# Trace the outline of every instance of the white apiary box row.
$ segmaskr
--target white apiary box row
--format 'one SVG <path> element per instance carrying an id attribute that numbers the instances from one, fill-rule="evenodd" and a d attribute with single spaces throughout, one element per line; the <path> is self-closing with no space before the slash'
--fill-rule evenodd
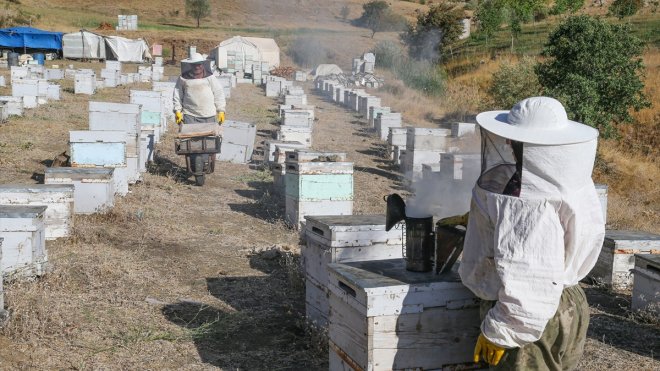
<path id="1" fill-rule="evenodd" d="M 66 237 L 70 235 L 73 223 L 74 205 L 74 185 L 44 184 L 35 184 L 33 185 L 0 185 L 0 205 L 26 205 L 47 206 L 44 216 L 45 232 L 45 239 L 50 240 L 62 237 Z"/>
<path id="2" fill-rule="evenodd" d="M 47 206 L 19 205 L 0 205 L 0 235 L 3 239 L 0 267 L 3 277 L 23 277 L 45 274 L 46 265 L 48 261 L 45 243 L 45 235 L 44 216 Z"/>
<path id="3" fill-rule="evenodd" d="M 330 370 L 432 370 L 451 369 L 475 365 L 472 361 L 474 345 L 480 332 L 479 303 L 473 293 L 463 285 L 455 272 L 439 275 L 406 271 L 404 259 L 382 260 L 329 264 L 329 299 L 330 309 L 328 333 Z"/>

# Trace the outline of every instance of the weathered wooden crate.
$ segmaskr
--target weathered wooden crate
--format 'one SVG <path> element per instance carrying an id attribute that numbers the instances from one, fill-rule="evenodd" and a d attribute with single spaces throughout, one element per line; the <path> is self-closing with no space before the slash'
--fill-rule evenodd
<path id="1" fill-rule="evenodd" d="M 114 206 L 114 193 L 113 176 L 116 169 L 112 168 L 101 168 L 97 167 L 87 168 L 55 167 L 57 168 L 45 168 L 45 184 L 50 185 L 74 185 L 74 190 L 73 195 L 74 199 L 73 206 L 73 212 L 76 214 L 89 214 L 105 212 Z"/>
<path id="2" fill-rule="evenodd" d="M 47 206 L 44 217 L 45 231 L 45 239 L 50 240 L 62 237 L 66 237 L 70 235 L 73 223 L 74 205 L 74 185 L 46 184 L 35 184 L 33 185 L 0 185 L 0 204 L 7 205 L 26 205 Z"/>
<path id="3" fill-rule="evenodd" d="M 402 258 L 402 234 L 400 230 L 385 231 L 385 215 L 340 215 L 338 216 L 307 216 L 305 230 L 306 245 L 302 249 L 302 263 L 306 279 L 306 315 L 309 320 L 323 327 L 327 326 L 327 321 L 329 312 L 328 295 L 328 263 Z"/>
<path id="4" fill-rule="evenodd" d="M 44 223 L 44 214 L 47 206 L 17 205 L 0 205 L 0 235 L 3 239 L 2 250 L 2 259 L 0 263 L 0 267 L 3 277 L 21 277 L 39 275 L 44 273 L 48 261 L 45 242 Z"/>
<path id="5" fill-rule="evenodd" d="M 251 123 L 241 122 L 228 120 L 223 125 L 222 144 L 220 148 L 220 152 L 216 155 L 216 159 L 220 161 L 226 161 L 236 163 L 246 163 L 251 160 L 254 147 L 254 143 L 256 136 L 256 126 Z"/>
<path id="6" fill-rule="evenodd" d="M 660 312 L 660 255 L 640 254 L 635 254 L 635 267 L 633 273 L 634 277 L 632 295 L 632 310 L 648 310 L 656 312 Z"/>
<path id="7" fill-rule="evenodd" d="M 126 149 L 126 132 L 122 131 L 70 131 L 70 142 L 71 163 L 72 167 L 110 167 L 115 168 L 113 177 L 115 190 L 116 193 L 124 197 L 128 192 L 128 181 L 129 177 L 127 164 Z"/>
<path id="8" fill-rule="evenodd" d="M 607 230 L 606 233 L 604 243 L 596 264 L 590 273 L 589 276 L 615 288 L 622 289 L 627 289 L 631 287 L 633 282 L 631 271 L 635 265 L 635 261 L 634 254 L 650 254 L 655 255 L 660 254 L 660 235 L 638 231 Z"/>
<path id="9" fill-rule="evenodd" d="M 433 370 L 459 366 L 464 364 L 471 365 L 474 346 L 480 331 L 478 300 L 471 291 L 462 284 L 457 274 L 453 273 L 439 275 L 406 271 L 404 259 L 384 260 L 329 264 L 329 301 L 330 305 L 329 334 L 330 370 Z"/>

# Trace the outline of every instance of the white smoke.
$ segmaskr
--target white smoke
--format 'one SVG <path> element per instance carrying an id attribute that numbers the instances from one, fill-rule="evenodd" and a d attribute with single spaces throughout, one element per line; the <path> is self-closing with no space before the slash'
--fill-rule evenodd
<path id="1" fill-rule="evenodd" d="M 423 177 L 420 174 L 412 184 L 412 195 L 406 202 L 406 215 L 410 217 L 420 217 L 433 216 L 437 219 L 457 215 L 461 215 L 469 211 L 472 190 L 480 173 L 481 167 L 480 142 L 478 131 L 477 133 L 464 136 L 457 140 L 456 151 L 445 157 L 445 161 L 440 161 L 440 171 Z"/>

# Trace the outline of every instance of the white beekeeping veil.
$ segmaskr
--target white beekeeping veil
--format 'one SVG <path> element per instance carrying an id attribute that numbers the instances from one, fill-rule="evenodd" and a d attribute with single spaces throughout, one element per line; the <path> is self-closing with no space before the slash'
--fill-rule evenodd
<path id="1" fill-rule="evenodd" d="M 212 75 L 213 73 L 211 67 L 211 60 L 205 58 L 199 53 L 193 53 L 190 57 L 185 59 L 181 60 L 181 76 L 186 79 L 204 78 Z M 203 70 L 198 73 L 195 68 L 200 68 Z"/>

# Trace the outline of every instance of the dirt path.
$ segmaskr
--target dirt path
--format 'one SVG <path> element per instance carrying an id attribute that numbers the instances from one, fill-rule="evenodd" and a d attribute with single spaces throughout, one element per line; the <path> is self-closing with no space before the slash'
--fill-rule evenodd
<path id="1" fill-rule="evenodd" d="M 131 187 L 131 194 L 117 201 L 116 207 L 108 214 L 76 217 L 74 238 L 48 244 L 53 273 L 36 281 L 7 284 L 6 301 L 12 313 L 12 320 L 0 333 L 0 350 L 1 369 L 177 369 L 318 370 L 327 369 L 327 354 L 323 334 L 311 332 L 304 323 L 304 289 L 298 268 L 299 234 L 285 227 L 281 201 L 272 196 L 270 175 L 256 166 L 219 163 L 204 187 L 196 187 L 180 177 L 184 159 L 174 154 L 171 135 L 158 145 L 157 161 L 142 183 Z M 404 189 L 395 172 L 383 159 L 384 145 L 365 129 L 364 119 L 312 93 L 307 85 L 309 102 L 317 107 L 313 149 L 346 152 L 349 160 L 355 162 L 355 214 L 384 213 L 383 195 Z M 0 183 L 33 183 L 42 171 L 44 162 L 66 148 L 67 131 L 86 128 L 87 98 L 64 92 L 62 101 L 39 109 L 0 127 Z M 583 364 L 585 369 L 626 368 L 632 364 L 649 370 L 659 364 L 648 357 L 658 333 L 656 328 L 634 327 L 620 317 L 616 317 L 627 329 L 647 329 L 646 349 L 616 342 L 627 333 L 617 327 L 602 343 L 603 327 L 594 327 Z M 228 118 L 257 123 L 260 143 L 276 130 L 275 100 L 265 97 L 262 89 L 243 84 L 233 91 L 228 106 Z M 128 102 L 128 89 L 107 89 L 92 99 Z M 597 317 L 594 324 L 607 324 Z"/>

